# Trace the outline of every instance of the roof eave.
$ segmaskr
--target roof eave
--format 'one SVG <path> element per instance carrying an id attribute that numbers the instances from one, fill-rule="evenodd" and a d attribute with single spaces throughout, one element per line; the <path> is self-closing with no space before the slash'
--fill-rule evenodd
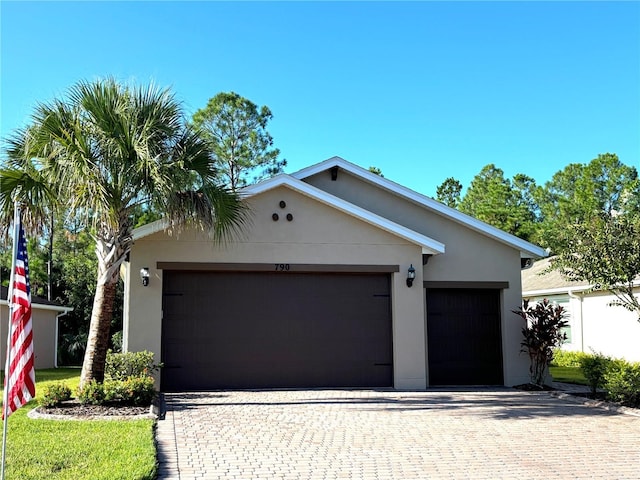
<path id="1" fill-rule="evenodd" d="M 32 302 L 32 308 L 41 310 L 45 310 L 63 312 L 67 313 L 73 311 L 74 309 L 73 307 L 69 307 L 59 306 L 53 305 L 43 304 Z M 0 300 L 0 305 L 8 306 L 8 302 L 5 300 Z"/>
<path id="2" fill-rule="evenodd" d="M 371 172 L 347 161 L 340 157 L 335 156 L 324 161 L 290 174 L 294 178 L 302 180 L 336 166 L 370 183 L 380 187 L 394 194 L 402 197 L 437 214 L 447 217 L 480 233 L 488 236 L 519 250 L 521 258 L 542 258 L 548 256 L 548 252 L 542 248 L 474 218 L 433 199 Z"/>

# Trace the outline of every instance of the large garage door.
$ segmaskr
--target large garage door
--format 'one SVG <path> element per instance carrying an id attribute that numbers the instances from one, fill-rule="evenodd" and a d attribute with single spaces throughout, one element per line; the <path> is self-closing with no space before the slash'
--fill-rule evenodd
<path id="1" fill-rule="evenodd" d="M 164 271 L 162 346 L 162 388 L 166 391 L 232 388 L 305 387 L 376 387 L 392 385 L 392 352 L 389 275 L 321 274 L 292 273 L 200 272 Z"/>
<path id="2" fill-rule="evenodd" d="M 500 290 L 488 289 L 477 290 L 469 289 L 427 289 L 427 324 L 429 385 L 496 385 L 503 384 L 500 314 Z"/>

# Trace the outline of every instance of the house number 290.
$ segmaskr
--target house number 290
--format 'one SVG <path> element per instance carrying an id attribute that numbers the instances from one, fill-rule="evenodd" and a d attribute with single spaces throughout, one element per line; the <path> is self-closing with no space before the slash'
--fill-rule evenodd
<path id="1" fill-rule="evenodd" d="M 275 271 L 289 271 L 290 269 L 290 264 L 284 264 L 280 263 L 282 264 L 275 264 Z"/>

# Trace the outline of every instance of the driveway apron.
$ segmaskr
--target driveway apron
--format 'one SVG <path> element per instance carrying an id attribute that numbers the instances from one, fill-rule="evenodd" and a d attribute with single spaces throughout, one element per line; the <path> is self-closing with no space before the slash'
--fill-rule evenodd
<path id="1" fill-rule="evenodd" d="M 225 391 L 198 393 L 165 394 L 166 416 L 158 421 L 157 432 L 159 479 L 403 479 L 640 479 L 640 417 L 611 411 L 543 393 L 532 393 L 505 389 L 433 390 L 425 392 L 403 392 L 388 390 L 311 390 Z"/>

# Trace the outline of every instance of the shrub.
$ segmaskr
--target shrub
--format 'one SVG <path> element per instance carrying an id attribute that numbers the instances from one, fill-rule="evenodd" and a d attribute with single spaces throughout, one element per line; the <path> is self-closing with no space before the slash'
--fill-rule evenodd
<path id="1" fill-rule="evenodd" d="M 529 354 L 530 359 L 530 371 L 531 383 L 541 386 L 548 367 L 553 358 L 554 352 L 567 337 L 561 330 L 569 324 L 565 319 L 565 309 L 561 306 L 552 304 L 545 298 L 543 302 L 537 303 L 533 307 L 529 307 L 529 302 L 525 300 L 523 306 L 518 311 L 512 311 L 525 320 L 526 324 L 521 330 L 524 338 L 521 344 L 521 352 Z"/>
<path id="2" fill-rule="evenodd" d="M 147 376 L 139 376 L 137 377 L 130 377 L 125 380 L 113 380 L 105 381 L 103 385 L 104 396 L 103 403 L 117 403 L 125 405 L 142 406 L 147 406 L 151 404 L 156 392 L 154 386 L 154 378 Z"/>
<path id="3" fill-rule="evenodd" d="M 589 355 L 585 353 L 577 351 L 567 351 L 556 349 L 553 355 L 553 359 L 551 363 L 552 366 L 563 367 L 580 367 L 580 363 L 582 359 Z"/>
<path id="4" fill-rule="evenodd" d="M 72 394 L 71 390 L 66 384 L 62 383 L 55 383 L 49 385 L 45 387 L 42 399 L 40 401 L 40 405 L 47 407 L 54 407 L 59 406 L 62 402 L 70 399 Z"/>
<path id="5" fill-rule="evenodd" d="M 79 389 L 77 395 L 78 400 L 83 404 L 96 405 L 100 405 L 104 404 L 105 400 L 105 394 L 103 384 L 99 383 L 95 380 L 91 380 L 83 386 L 85 387 Z"/>
<path id="6" fill-rule="evenodd" d="M 631 363 L 619 360 L 611 363 L 606 371 L 604 375 L 604 386 L 607 391 L 607 395 L 610 400 L 632 407 L 640 407 L 640 363 Z"/>
<path id="7" fill-rule="evenodd" d="M 125 403 L 137 406 L 147 406 L 151 404 L 155 395 L 154 380 L 152 377 L 146 376 L 148 377 L 131 377 L 123 382 L 123 400 Z"/>
<path id="8" fill-rule="evenodd" d="M 130 377 L 145 377 L 150 375 L 160 368 L 161 364 L 154 363 L 153 353 L 148 351 L 119 353 L 114 353 L 110 350 L 107 354 L 105 369 L 105 380 L 116 380 L 123 381 Z"/>
<path id="9" fill-rule="evenodd" d="M 591 393 L 595 396 L 598 388 L 605 388 L 605 375 L 607 371 L 611 366 L 614 361 L 611 357 L 605 356 L 599 353 L 595 353 L 591 355 L 585 355 L 580 361 L 580 367 L 591 388 Z"/>

